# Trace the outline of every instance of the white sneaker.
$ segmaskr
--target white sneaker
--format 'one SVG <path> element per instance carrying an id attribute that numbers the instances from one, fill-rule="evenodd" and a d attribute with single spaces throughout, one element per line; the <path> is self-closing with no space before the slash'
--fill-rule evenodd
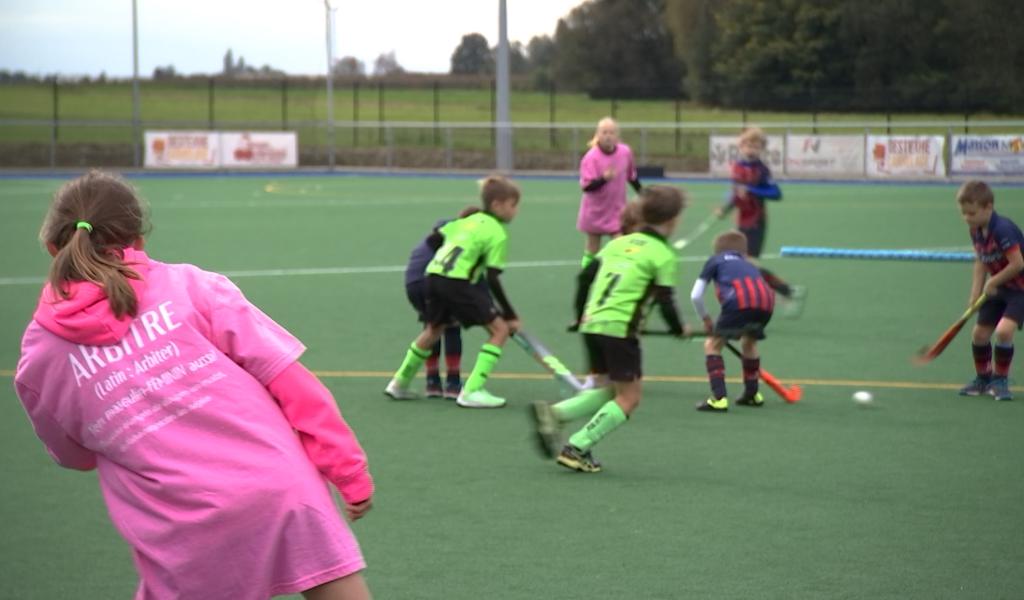
<path id="1" fill-rule="evenodd" d="M 387 385 L 384 391 L 385 394 L 395 400 L 411 400 L 417 398 L 417 394 L 407 388 L 400 385 L 397 379 L 392 379 Z"/>
<path id="2" fill-rule="evenodd" d="M 456 401 L 459 406 L 469 408 L 500 408 L 505 406 L 506 402 L 504 398 L 498 397 L 491 394 L 485 390 L 481 389 L 473 392 L 468 393 L 464 391 L 460 393 Z"/>

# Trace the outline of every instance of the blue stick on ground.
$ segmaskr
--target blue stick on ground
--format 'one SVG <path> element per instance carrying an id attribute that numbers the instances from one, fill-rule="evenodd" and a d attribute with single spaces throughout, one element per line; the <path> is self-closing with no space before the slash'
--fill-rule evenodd
<path id="1" fill-rule="evenodd" d="M 975 260 L 975 254 L 971 252 L 962 252 L 914 250 L 861 249 L 793 246 L 783 246 L 779 255 L 787 257 L 823 258 L 846 259 L 879 260 L 936 261 L 941 262 L 971 262 Z"/>

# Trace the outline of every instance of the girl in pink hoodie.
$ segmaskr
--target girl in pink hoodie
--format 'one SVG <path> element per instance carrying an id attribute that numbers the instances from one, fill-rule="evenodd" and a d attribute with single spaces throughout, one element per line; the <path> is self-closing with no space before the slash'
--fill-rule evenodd
<path id="1" fill-rule="evenodd" d="M 251 303 L 226 277 L 185 264 L 167 264 L 152 260 L 142 251 L 147 219 L 133 188 L 115 176 L 93 171 L 63 186 L 57 193 L 39 235 L 54 259 L 33 318 L 24 335 L 14 386 L 36 432 L 56 462 L 69 469 L 96 470 L 113 524 L 131 546 L 140 579 L 136 599 L 259 599 L 299 592 L 312 599 L 362 599 L 370 596 L 361 572 L 366 567 L 357 543 L 335 505 L 325 479 L 340 491 L 348 518 L 356 520 L 370 510 L 373 487 L 364 453 L 329 392 L 298 360 L 305 346 Z"/>
<path id="2" fill-rule="evenodd" d="M 593 260 L 600 249 L 603 236 L 618 237 L 620 230 L 620 220 L 627 201 L 627 182 L 638 194 L 642 187 L 635 167 L 633 154 L 629 146 L 619 140 L 619 129 L 615 120 L 610 117 L 605 117 L 599 121 L 594 137 L 589 141 L 590 150 L 582 157 L 580 165 L 580 184 L 583 193 L 577 221 L 577 229 L 585 234 L 585 247 L 581 267 L 586 268 Z"/>

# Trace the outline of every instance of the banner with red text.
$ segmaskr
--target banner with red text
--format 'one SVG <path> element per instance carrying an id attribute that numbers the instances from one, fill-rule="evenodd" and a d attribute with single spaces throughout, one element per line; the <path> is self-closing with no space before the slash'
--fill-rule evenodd
<path id="1" fill-rule="evenodd" d="M 867 175 L 873 177 L 904 176 L 933 177 L 943 177 L 946 173 L 943 155 L 945 138 L 940 135 L 935 136 L 867 136 Z"/>
<path id="2" fill-rule="evenodd" d="M 298 166 L 297 137 L 296 132 L 221 132 L 220 149 L 220 166 L 224 168 L 277 168 L 294 167 Z"/>
<path id="3" fill-rule="evenodd" d="M 216 168 L 220 162 L 219 133 L 210 131 L 145 131 L 144 136 L 145 149 L 144 164 L 145 168 Z"/>
<path id="4" fill-rule="evenodd" d="M 151 168 L 227 168 L 233 169 L 256 168 L 290 168 L 298 166 L 297 136 L 294 132 L 145 131 L 145 146 L 144 167 Z"/>

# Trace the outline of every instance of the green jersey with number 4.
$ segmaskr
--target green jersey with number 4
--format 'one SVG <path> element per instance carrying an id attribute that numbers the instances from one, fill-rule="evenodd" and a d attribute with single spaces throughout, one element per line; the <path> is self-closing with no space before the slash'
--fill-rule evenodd
<path id="1" fill-rule="evenodd" d="M 590 290 L 580 329 L 581 332 L 624 338 L 635 334 L 640 322 L 644 308 L 654 291 L 654 286 L 675 287 L 677 274 L 677 254 L 664 238 L 651 231 L 641 231 L 612 240 L 597 255 L 600 266 Z"/>
<path id="2" fill-rule="evenodd" d="M 453 279 L 461 279 L 473 282 L 477 281 L 486 268 L 503 269 L 506 261 L 507 233 L 504 224 L 491 214 L 484 212 L 480 212 L 469 216 L 449 222 L 437 230 L 444 236 L 444 243 L 437 251 L 426 269 L 426 274 L 433 274 Z"/>

